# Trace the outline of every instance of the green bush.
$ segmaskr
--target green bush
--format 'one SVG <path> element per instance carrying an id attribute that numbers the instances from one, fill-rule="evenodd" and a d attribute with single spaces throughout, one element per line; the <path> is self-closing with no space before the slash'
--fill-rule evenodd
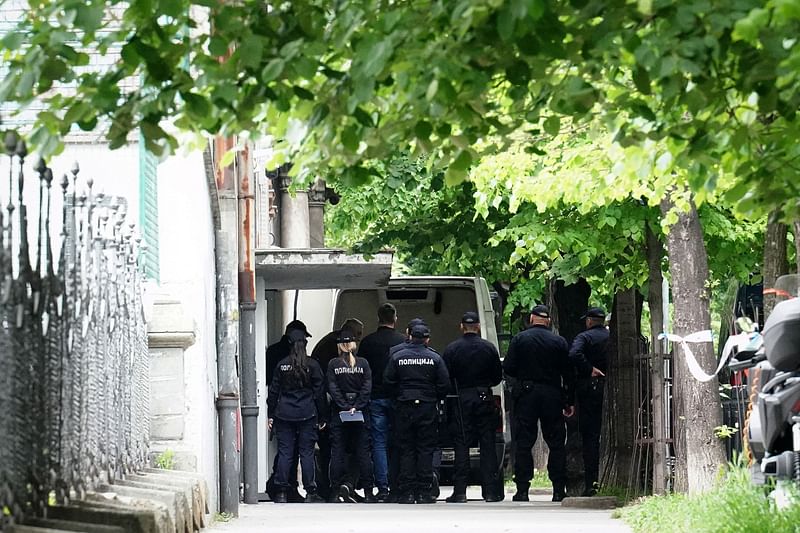
<path id="1" fill-rule="evenodd" d="M 618 515 L 638 533 L 667 533 L 671 532 L 690 533 L 757 533 L 768 532 L 783 533 L 800 532 L 800 506 L 796 491 L 792 490 L 795 503 L 783 509 L 778 509 L 769 494 L 769 489 L 752 485 L 748 469 L 736 466 L 731 468 L 715 487 L 707 493 L 696 495 L 675 494 L 643 498 L 636 503 L 619 511 Z"/>

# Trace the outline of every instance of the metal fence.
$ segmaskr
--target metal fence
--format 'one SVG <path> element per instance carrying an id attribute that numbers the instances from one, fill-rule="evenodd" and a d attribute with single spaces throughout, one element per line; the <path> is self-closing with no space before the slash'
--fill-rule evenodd
<path id="1" fill-rule="evenodd" d="M 48 504 L 62 504 L 81 497 L 98 483 L 112 480 L 146 463 L 149 427 L 149 365 L 137 257 L 140 247 L 132 224 L 127 224 L 125 203 L 94 193 L 92 179 L 83 180 L 77 164 L 59 182 L 41 160 L 31 172 L 24 143 L 8 133 L 0 167 L 0 297 L 0 513 L 0 529 L 27 516 L 42 516 Z"/>

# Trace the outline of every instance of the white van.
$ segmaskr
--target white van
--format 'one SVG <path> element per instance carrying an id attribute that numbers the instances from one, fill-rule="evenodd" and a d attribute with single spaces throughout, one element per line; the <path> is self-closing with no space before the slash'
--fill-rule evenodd
<path id="1" fill-rule="evenodd" d="M 477 311 L 481 318 L 481 336 L 499 348 L 495 314 L 486 280 L 480 277 L 413 276 L 391 278 L 386 287 L 370 289 L 346 289 L 338 291 L 335 299 L 333 323 L 336 328 L 348 317 L 357 318 L 363 322 L 365 335 L 377 329 L 377 308 L 386 301 L 396 306 L 398 317 L 398 330 L 402 331 L 410 319 L 419 317 L 425 320 L 431 331 L 430 346 L 441 354 L 447 345 L 461 336 L 460 321 L 464 311 Z M 494 388 L 494 397 L 502 414 L 501 423 L 497 428 L 496 449 L 501 470 L 501 482 L 510 451 L 510 434 L 502 384 Z M 442 462 L 440 470 L 441 484 L 450 484 L 454 457 L 451 441 L 445 429 L 442 433 Z M 477 443 L 473 443 L 470 452 L 472 468 L 470 484 L 480 485 L 479 462 Z"/>

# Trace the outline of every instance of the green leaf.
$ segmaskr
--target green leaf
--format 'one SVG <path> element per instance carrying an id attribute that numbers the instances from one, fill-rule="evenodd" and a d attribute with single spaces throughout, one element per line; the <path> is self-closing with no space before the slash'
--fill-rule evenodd
<path id="1" fill-rule="evenodd" d="M 450 165 L 450 169 L 466 172 L 470 167 L 472 163 L 472 156 L 469 151 L 465 150 L 461 150 L 457 156 Z"/>
<path id="2" fill-rule="evenodd" d="M 647 95 L 651 94 L 651 81 L 648 73 L 646 69 L 639 66 L 634 70 L 632 77 L 634 84 L 639 91 L 643 94 Z"/>
<path id="3" fill-rule="evenodd" d="M 311 101 L 315 100 L 314 94 L 310 91 L 300 86 L 294 85 L 292 88 L 295 95 L 302 99 Z"/>
<path id="4" fill-rule="evenodd" d="M 366 127 L 374 127 L 375 125 L 370 115 L 360 107 L 358 107 L 353 111 L 353 115 L 359 123 Z"/>
<path id="5" fill-rule="evenodd" d="M 221 57 L 225 56 L 228 52 L 228 42 L 224 39 L 217 35 L 213 35 L 209 41 L 208 48 L 210 54 Z"/>
<path id="6" fill-rule="evenodd" d="M 516 23 L 513 14 L 510 9 L 507 8 L 500 11 L 497 17 L 497 32 L 502 41 L 506 42 L 510 42 L 513 36 Z"/>
<path id="7" fill-rule="evenodd" d="M 433 127 L 430 122 L 422 120 L 417 122 L 414 129 L 416 137 L 422 140 L 428 140 L 433 132 Z"/>
<path id="8" fill-rule="evenodd" d="M 17 50 L 22 44 L 25 40 L 25 35 L 19 32 L 11 31 L 4 36 L 0 42 L 2 43 L 3 47 L 9 50 Z"/>
<path id="9" fill-rule="evenodd" d="M 467 179 L 468 175 L 466 171 L 457 169 L 450 166 L 445 173 L 445 182 L 447 186 L 452 187 L 457 185 L 463 182 Z"/>
<path id="10" fill-rule="evenodd" d="M 263 51 L 263 45 L 262 40 L 260 37 L 253 35 L 247 35 L 242 41 L 237 49 L 240 58 L 243 65 L 247 67 L 254 68 L 258 67 L 261 63 Z"/>
<path id="11" fill-rule="evenodd" d="M 236 155 L 237 148 L 232 148 L 227 151 L 223 155 L 220 160 L 218 166 L 220 170 L 224 170 L 224 169 L 232 164 Z"/>
<path id="12" fill-rule="evenodd" d="M 343 146 L 350 151 L 354 153 L 358 150 L 361 138 L 357 126 L 352 125 L 347 127 L 342 131 L 341 136 L 341 141 Z"/>
<path id="13" fill-rule="evenodd" d="M 583 268 L 587 267 L 591 262 L 591 257 L 590 253 L 586 251 L 581 251 L 578 255 L 580 266 Z"/>
<path id="14" fill-rule="evenodd" d="M 284 68 L 285 64 L 282 59 L 276 58 L 269 61 L 262 71 L 261 76 L 261 81 L 265 83 L 275 80 L 280 76 Z"/>
<path id="15" fill-rule="evenodd" d="M 543 126 L 544 131 L 553 136 L 559 135 L 560 129 L 560 117 L 556 115 L 552 115 L 544 121 Z"/>
<path id="16" fill-rule="evenodd" d="M 735 40 L 742 40 L 754 44 L 757 42 L 759 33 L 768 24 L 770 15 L 768 10 L 763 8 L 755 8 L 750 11 L 748 15 L 735 23 L 732 38 Z"/>

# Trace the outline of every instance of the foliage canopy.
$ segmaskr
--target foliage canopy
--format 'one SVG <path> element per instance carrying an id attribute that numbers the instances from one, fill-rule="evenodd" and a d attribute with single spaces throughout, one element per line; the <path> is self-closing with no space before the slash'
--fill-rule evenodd
<path id="1" fill-rule="evenodd" d="M 450 185 L 466 179 L 470 168 L 485 155 L 502 151 L 511 132 L 523 135 L 530 151 L 543 153 L 540 142 L 558 135 L 567 125 L 600 123 L 618 146 L 642 150 L 640 173 L 658 164 L 680 168 L 693 191 L 715 190 L 721 178 L 736 181 L 725 193 L 745 211 L 763 211 L 777 206 L 797 212 L 800 187 L 796 178 L 799 157 L 797 108 L 800 101 L 800 0 L 637 0 L 416 0 L 408 3 L 383 0 L 299 0 L 277 3 L 199 0 L 32 1 L 16 28 L 0 38 L 0 50 L 7 73 L 0 87 L 0 102 L 24 107 L 37 100 L 45 103 L 28 138 L 45 156 L 59 150 L 59 140 L 74 127 L 104 130 L 113 148 L 124 144 L 131 130 L 140 128 L 150 150 L 159 153 L 176 148 L 175 128 L 206 133 L 270 135 L 276 146 L 275 164 L 291 160 L 299 177 L 335 174 L 345 183 L 363 183 L 373 171 L 366 161 L 388 157 L 402 147 L 428 156 Z M 106 55 L 105 67 L 90 65 L 89 49 Z"/>

